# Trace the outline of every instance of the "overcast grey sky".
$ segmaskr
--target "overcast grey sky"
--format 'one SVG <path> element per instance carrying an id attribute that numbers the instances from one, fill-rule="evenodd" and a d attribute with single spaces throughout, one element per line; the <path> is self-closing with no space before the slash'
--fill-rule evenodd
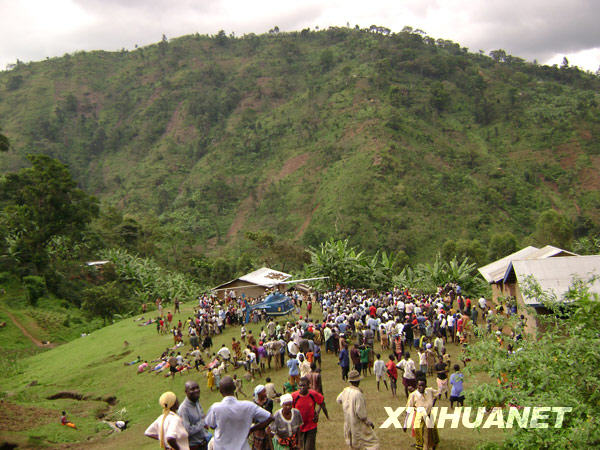
<path id="1" fill-rule="evenodd" d="M 163 34 L 171 38 L 193 33 L 214 34 L 222 29 L 240 36 L 246 33 L 264 33 L 276 25 L 283 31 L 296 31 L 306 28 L 354 25 L 365 27 L 375 24 L 399 31 L 405 26 L 422 29 L 432 37 L 452 40 L 473 51 L 503 49 L 512 55 L 549 64 L 560 63 L 565 55 L 571 64 L 595 72 L 600 65 L 600 0 L 594 0 L 296 0 L 26 0 L 0 0 L 0 71 L 18 59 L 27 62 L 84 50 L 117 50 L 157 42 Z"/>

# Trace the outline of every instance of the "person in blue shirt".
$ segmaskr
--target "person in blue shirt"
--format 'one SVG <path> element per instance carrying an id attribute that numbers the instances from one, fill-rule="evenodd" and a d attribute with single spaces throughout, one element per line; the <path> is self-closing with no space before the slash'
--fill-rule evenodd
<path id="1" fill-rule="evenodd" d="M 460 367 L 457 363 L 454 367 L 455 374 L 454 372 L 450 378 L 450 383 L 452 387 L 450 397 L 450 406 L 452 409 L 455 401 L 461 408 L 464 404 L 463 385 L 464 378 L 464 374 L 460 372 Z"/>
<path id="2" fill-rule="evenodd" d="M 299 366 L 299 361 L 295 358 L 290 358 L 287 362 L 287 366 L 289 370 L 290 383 L 293 385 L 298 383 L 300 377 Z"/>
<path id="3" fill-rule="evenodd" d="M 339 354 L 339 364 L 341 368 L 342 372 L 342 379 L 346 382 L 348 378 L 348 374 L 350 366 L 349 354 L 348 352 L 347 345 L 344 345 L 342 349 Z"/>

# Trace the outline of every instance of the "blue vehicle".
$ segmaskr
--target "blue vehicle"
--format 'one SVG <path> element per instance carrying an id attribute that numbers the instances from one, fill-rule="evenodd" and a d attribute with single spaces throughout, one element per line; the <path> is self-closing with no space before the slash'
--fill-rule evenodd
<path id="1" fill-rule="evenodd" d="M 294 307 L 293 300 L 289 297 L 280 292 L 275 292 L 268 295 L 264 301 L 253 305 L 248 305 L 246 308 L 246 314 L 245 323 L 248 323 L 250 319 L 250 315 L 253 310 L 265 310 L 266 314 L 270 316 L 279 316 L 288 314 L 293 311 Z"/>
<path id="2" fill-rule="evenodd" d="M 267 296 L 263 301 L 253 305 L 246 305 L 246 312 L 245 323 L 250 322 L 250 315 L 253 310 L 261 309 L 265 311 L 268 316 L 282 316 L 291 313 L 294 309 L 294 303 L 292 299 L 279 291 L 275 291 Z M 329 277 L 319 277 L 315 278 L 310 278 L 298 280 L 293 280 L 280 283 L 278 284 L 287 284 L 296 283 L 304 281 L 308 281 L 324 279 Z"/>

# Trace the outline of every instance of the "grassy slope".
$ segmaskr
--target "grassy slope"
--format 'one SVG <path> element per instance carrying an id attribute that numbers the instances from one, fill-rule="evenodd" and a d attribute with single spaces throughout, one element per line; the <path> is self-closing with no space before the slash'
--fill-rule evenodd
<path id="1" fill-rule="evenodd" d="M 147 359 L 154 359 L 173 340 L 167 336 L 158 336 L 153 326 L 139 327 L 130 318 L 51 350 L 24 360 L 19 373 L 4 379 L 2 385 L 6 401 L 43 408 L 45 414 L 38 413 L 38 418 L 23 417 L 23 421 L 32 425 L 25 431 L 1 431 L 0 438 L 37 447 L 45 444 L 53 447 L 66 442 L 80 442 L 82 448 L 155 448 L 157 443 L 143 437 L 143 431 L 161 412 L 156 400 L 163 391 L 172 390 L 182 399 L 184 382 L 190 378 L 198 380 L 202 390 L 201 402 L 206 409 L 221 397 L 215 392 L 207 392 L 205 378 L 195 372 L 172 379 L 149 374 L 135 375 L 135 366 L 124 366 L 124 362 L 132 360 L 138 354 Z M 334 356 L 325 355 L 323 365 L 323 375 L 326 400 L 332 421 L 323 420 L 319 427 L 318 444 L 320 448 L 343 448 L 343 418 L 341 410 L 335 403 L 335 397 L 344 388 Z M 125 432 L 105 437 L 110 431 L 95 418 L 96 413 L 106 408 L 105 403 L 98 401 L 46 400 L 47 397 L 63 390 L 75 391 L 93 397 L 116 396 L 119 400 L 113 411 L 126 408 L 131 428 Z M 501 440 L 502 432 L 487 430 L 481 433 L 462 429 L 454 430 L 441 430 L 442 448 L 469 448 L 485 440 Z M 405 401 L 393 400 L 388 392 L 376 393 L 374 376 L 369 376 L 361 385 L 366 394 L 370 418 L 378 425 L 388 418 L 382 406 L 398 407 Z M 408 448 L 413 441 L 399 429 L 377 430 L 384 449 Z M 61 409 L 66 409 L 80 430 L 75 431 L 58 425 Z M 239 337 L 239 327 L 229 329 L 215 340 L 215 346 L 230 342 L 232 337 Z M 286 369 L 268 373 L 279 387 L 287 375 Z M 243 387 L 248 394 L 262 379 Z M 450 345 L 450 351 L 455 361 L 458 350 L 456 346 Z M 465 388 L 483 380 L 466 380 Z M 254 333 L 260 333 L 259 326 L 250 326 Z M 37 386 L 26 387 L 33 380 L 38 382 Z M 184 314 L 190 311 L 189 305 L 184 305 Z M 124 348 L 124 340 L 129 341 L 129 346 Z M 448 405 L 448 401 L 442 400 L 441 405 Z M 429 383 L 436 383 L 431 377 Z"/>

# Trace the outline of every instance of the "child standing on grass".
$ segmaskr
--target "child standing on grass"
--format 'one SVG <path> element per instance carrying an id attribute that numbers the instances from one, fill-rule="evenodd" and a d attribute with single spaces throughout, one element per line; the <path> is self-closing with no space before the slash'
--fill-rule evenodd
<path id="1" fill-rule="evenodd" d="M 242 387 L 243 383 L 241 379 L 238 379 L 236 374 L 233 374 L 233 379 L 235 387 L 235 397 L 239 399 L 239 394 L 242 394 L 245 398 L 248 395 L 244 393 Z"/>
<path id="2" fill-rule="evenodd" d="M 381 355 L 376 353 L 376 359 L 374 362 L 373 371 L 376 376 L 377 388 L 378 393 L 380 389 L 380 381 L 384 381 L 383 382 L 387 390 L 389 390 L 385 377 L 386 369 L 385 364 L 383 360 L 381 360 Z"/>
<path id="3" fill-rule="evenodd" d="M 363 374 L 363 376 L 367 376 L 367 371 L 369 367 L 369 363 L 370 347 L 366 346 L 362 346 L 360 349 L 360 361 Z"/>
<path id="4" fill-rule="evenodd" d="M 434 367 L 436 359 L 436 355 L 433 349 L 432 348 L 432 344 L 428 343 L 427 345 L 426 343 L 426 351 L 427 371 L 428 369 L 427 375 L 432 376 L 434 371 Z"/>
<path id="5" fill-rule="evenodd" d="M 397 368 L 395 362 L 395 357 L 394 353 L 389 355 L 389 360 L 386 365 L 387 371 L 388 377 L 389 375 L 390 381 L 391 391 L 394 398 L 396 397 L 396 390 L 398 373 Z"/>
<path id="6" fill-rule="evenodd" d="M 460 366 L 455 363 L 454 368 L 455 373 L 452 374 L 450 378 L 450 383 L 452 387 L 450 397 L 450 407 L 453 408 L 454 401 L 455 402 L 462 407 L 464 403 L 463 385 L 464 377 L 460 370 Z"/>
<path id="7" fill-rule="evenodd" d="M 424 373 L 425 374 L 427 374 L 427 353 L 425 349 L 426 348 L 420 348 L 418 352 L 419 359 L 420 371 Z"/>
<path id="8" fill-rule="evenodd" d="M 208 369 L 206 376 L 207 376 L 207 388 L 211 390 L 212 392 L 215 386 L 215 378 L 213 373 L 211 369 Z"/>

